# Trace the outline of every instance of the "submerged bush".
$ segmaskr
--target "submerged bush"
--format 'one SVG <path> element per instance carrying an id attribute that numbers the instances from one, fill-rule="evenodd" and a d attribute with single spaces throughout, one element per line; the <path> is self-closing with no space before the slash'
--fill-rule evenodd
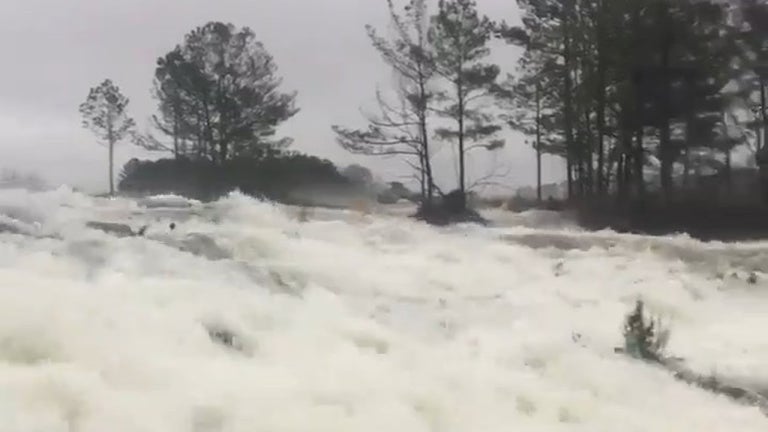
<path id="1" fill-rule="evenodd" d="M 625 342 L 624 352 L 636 358 L 658 362 L 662 359 L 663 351 L 669 339 L 669 331 L 662 328 L 659 319 L 646 318 L 644 310 L 644 304 L 642 300 L 638 300 L 634 310 L 626 317 L 623 331 Z"/>
<path id="2" fill-rule="evenodd" d="M 625 344 L 624 348 L 616 348 L 616 352 L 622 352 L 636 358 L 656 363 L 673 374 L 674 378 L 685 383 L 716 394 L 723 395 L 735 401 L 758 407 L 764 415 L 768 416 L 768 395 L 735 385 L 728 384 L 714 375 L 700 374 L 688 368 L 682 363 L 683 359 L 665 356 L 663 352 L 669 339 L 669 330 L 661 327 L 660 320 L 645 318 L 644 303 L 638 299 L 634 310 L 625 318 L 624 331 Z M 574 341 L 579 340 L 574 337 Z"/>
<path id="3" fill-rule="evenodd" d="M 435 202 L 422 202 L 414 216 L 417 219 L 433 225 L 442 226 L 463 223 L 475 223 L 485 225 L 490 224 L 478 212 L 468 207 L 466 195 L 459 190 L 456 190 L 444 195 Z"/>

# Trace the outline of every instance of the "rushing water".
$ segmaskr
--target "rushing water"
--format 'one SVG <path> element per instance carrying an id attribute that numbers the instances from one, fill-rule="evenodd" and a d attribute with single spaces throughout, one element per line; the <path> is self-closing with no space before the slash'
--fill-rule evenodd
<path id="1" fill-rule="evenodd" d="M 97 199 L 62 189 L 45 193 L 0 190 L 0 432 L 258 432 L 431 431 L 436 432 L 555 431 L 740 431 L 768 431 L 768 421 L 759 410 L 678 382 L 666 371 L 613 353 L 622 344 L 621 321 L 639 296 L 673 330 L 668 350 L 700 373 L 713 373 L 758 389 L 768 385 L 768 244 L 704 244 L 685 237 L 658 238 L 582 232 L 552 214 L 489 212 L 496 228 L 466 226 L 437 229 L 404 218 L 402 209 L 367 215 L 352 211 L 298 209 L 273 205 L 234 195 L 209 205 L 168 197 L 140 201 Z M 92 221 L 124 224 L 135 232 L 146 225 L 144 237 L 118 236 L 94 228 Z"/>

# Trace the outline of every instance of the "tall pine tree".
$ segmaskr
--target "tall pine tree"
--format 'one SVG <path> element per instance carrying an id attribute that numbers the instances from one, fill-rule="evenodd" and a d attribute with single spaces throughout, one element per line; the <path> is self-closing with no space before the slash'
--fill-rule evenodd
<path id="1" fill-rule="evenodd" d="M 108 159 L 109 191 L 110 195 L 114 195 L 114 146 L 128 136 L 135 126 L 134 120 L 128 116 L 127 111 L 129 100 L 111 80 L 107 79 L 98 86 L 91 89 L 85 102 L 80 105 L 79 110 L 82 116 L 83 126 L 93 132 L 101 142 L 108 146 Z"/>
<path id="2" fill-rule="evenodd" d="M 442 127 L 437 129 L 438 136 L 455 142 L 457 146 L 459 192 L 466 199 L 467 186 L 466 155 L 476 149 L 496 150 L 504 145 L 504 140 L 493 138 L 501 129 L 498 119 L 490 111 L 486 102 L 494 96 L 500 71 L 499 67 L 486 61 L 490 51 L 488 45 L 495 32 L 495 24 L 488 18 L 479 14 L 475 0 L 440 0 L 437 13 L 433 16 L 430 31 L 430 40 L 434 47 L 435 61 L 437 73 L 447 82 L 447 90 L 441 91 L 438 96 L 442 104 L 438 112 L 456 124 L 452 127 Z"/>

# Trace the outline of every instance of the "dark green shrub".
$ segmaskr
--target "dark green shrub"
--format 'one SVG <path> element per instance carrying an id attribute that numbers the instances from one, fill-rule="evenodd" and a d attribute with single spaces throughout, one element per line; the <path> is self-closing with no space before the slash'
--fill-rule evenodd
<path id="1" fill-rule="evenodd" d="M 624 352 L 629 355 L 637 358 L 656 362 L 661 361 L 663 355 L 663 351 L 669 339 L 669 331 L 662 328 L 659 319 L 646 318 L 644 309 L 644 304 L 642 300 L 637 300 L 634 311 L 626 317 L 623 331 L 625 342 Z"/>
<path id="2" fill-rule="evenodd" d="M 293 152 L 273 152 L 260 157 L 232 159 L 221 164 L 215 164 L 206 160 L 196 160 L 185 158 L 150 161 L 131 160 L 124 168 L 120 179 L 119 188 L 121 192 L 145 194 L 172 193 L 205 201 L 216 199 L 234 190 L 239 190 L 246 194 L 278 201 L 288 201 L 297 190 L 329 190 L 337 192 L 354 192 L 356 186 L 338 172 L 335 166 L 329 161 Z"/>

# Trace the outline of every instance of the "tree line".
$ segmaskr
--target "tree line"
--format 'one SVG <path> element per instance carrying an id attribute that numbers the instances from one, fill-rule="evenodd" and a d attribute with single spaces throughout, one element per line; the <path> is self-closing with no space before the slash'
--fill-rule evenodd
<path id="1" fill-rule="evenodd" d="M 498 136 L 503 126 L 489 101 L 495 100 L 499 87 L 497 82 L 501 71 L 499 66 L 488 61 L 490 50 L 488 44 L 497 34 L 497 24 L 478 12 L 475 2 L 471 0 L 440 0 L 436 11 L 430 14 L 428 0 L 411 0 L 401 14 L 392 0 L 387 0 L 390 18 L 395 31 L 391 37 L 382 36 L 375 28 L 368 26 L 367 31 L 373 46 L 397 75 L 391 98 L 383 92 L 377 92 L 378 112 L 367 116 L 368 128 L 356 129 L 335 125 L 333 129 L 341 146 L 354 153 L 381 156 L 404 155 L 418 175 L 424 203 L 430 203 L 440 190 L 436 183 L 432 162 L 434 147 L 432 138 L 455 145 L 458 170 L 458 194 L 460 207 L 464 207 L 468 190 L 467 156 L 472 152 L 502 149 L 506 142 Z"/>
<path id="2" fill-rule="evenodd" d="M 765 140 L 759 137 L 761 129 L 765 134 L 765 68 L 768 52 L 767 14 L 768 4 L 762 0 L 719 2 L 702 0 L 518 0 L 522 9 L 526 51 L 520 63 L 521 74 L 511 94 L 517 120 L 538 132 L 537 146 L 541 151 L 560 155 L 566 159 L 569 196 L 604 195 L 612 191 L 620 198 L 643 197 L 648 193 L 649 177 L 658 179 L 658 195 L 667 200 L 674 198 L 675 191 L 686 188 L 705 167 L 729 177 L 732 153 L 739 147 L 751 145 L 754 152 L 761 148 Z"/>
<path id="3" fill-rule="evenodd" d="M 126 139 L 148 150 L 170 153 L 174 161 L 183 161 L 176 171 L 188 173 L 191 167 L 207 167 L 205 173 L 210 179 L 210 173 L 233 169 L 233 162 L 249 161 L 267 171 L 273 171 L 275 167 L 313 172 L 325 180 L 337 182 L 341 176 L 328 170 L 329 162 L 287 151 L 292 139 L 276 137 L 276 128 L 297 113 L 295 92 L 281 92 L 281 81 L 273 58 L 249 28 L 238 29 L 232 24 L 212 22 L 191 31 L 179 45 L 157 60 L 151 93 L 157 102 L 157 113 L 152 116 L 149 130 L 141 133 L 127 111 L 129 100 L 110 79 L 91 90 L 87 99 L 80 107 L 84 126 L 92 130 L 109 149 L 110 194 L 114 193 L 113 153 L 115 144 Z M 157 170 L 149 167 L 150 161 L 139 165 L 134 162 L 131 168 L 122 172 L 121 183 L 126 185 L 147 183 L 126 176 L 147 175 L 158 178 Z M 156 168 L 168 168 L 171 164 L 161 161 Z M 295 163 L 286 167 L 286 161 Z"/>
<path id="4" fill-rule="evenodd" d="M 766 125 L 766 83 L 768 79 L 768 3 L 764 0 L 713 1 L 705 0 L 518 0 L 522 24 L 514 26 L 479 15 L 475 0 L 439 0 L 430 14 L 431 1 L 411 0 L 402 12 L 388 0 L 389 13 L 395 30 L 386 38 L 368 26 L 371 43 L 397 75 L 389 100 L 377 91 L 379 113 L 367 116 L 367 129 L 334 128 L 342 146 L 353 152 L 372 155 L 403 155 L 410 158 L 421 180 L 423 195 L 430 201 L 436 188 L 431 160 L 437 139 L 455 145 L 459 169 L 458 190 L 464 195 L 466 187 L 465 156 L 476 149 L 493 150 L 505 145 L 498 137 L 503 125 L 526 135 L 536 151 L 539 194 L 541 200 L 541 159 L 546 153 L 565 159 L 569 198 L 614 196 L 621 200 L 646 198 L 652 185 L 659 185 L 653 194 L 670 200 L 705 170 L 715 170 L 727 179 L 734 150 L 744 147 L 756 154 L 768 141 Z M 501 76 L 499 67 L 488 62 L 489 42 L 497 38 L 524 49 L 514 74 Z M 454 127 L 444 127 L 446 118 Z"/>
<path id="5" fill-rule="evenodd" d="M 409 0 L 404 8 L 386 0 L 391 26 L 387 33 L 367 25 L 369 41 L 395 75 L 388 89 L 375 92 L 377 111 L 366 115 L 366 128 L 332 127 L 339 144 L 352 153 L 376 156 L 400 156 L 413 168 L 421 186 L 422 201 L 429 203 L 445 193 L 436 182 L 433 161 L 437 148 L 448 146 L 454 149 L 458 179 L 455 193 L 464 198 L 472 187 L 466 161 L 473 152 L 498 150 L 506 145 L 503 135 L 508 129 L 522 132 L 535 149 L 540 192 L 542 156 L 551 155 L 564 159 L 569 199 L 612 196 L 622 201 L 657 196 L 670 199 L 710 169 L 728 178 L 734 151 L 745 148 L 759 157 L 768 140 L 766 124 L 766 83 L 768 79 L 768 3 L 764 0 L 516 0 L 522 15 L 518 26 L 480 14 L 475 0 Z M 170 152 L 175 159 L 184 158 L 222 166 L 232 160 L 278 154 L 289 146 L 292 140 L 275 136 L 277 127 L 298 112 L 295 93 L 282 92 L 275 62 L 250 29 L 214 22 L 190 31 L 181 43 L 157 61 L 152 92 L 158 104 L 151 131 L 140 133 L 125 112 L 128 101 L 109 79 L 93 90 L 81 108 L 85 122 L 110 148 L 123 138 L 149 149 Z M 490 61 L 494 39 L 524 49 L 513 74 L 503 76 L 500 65 Z"/>

